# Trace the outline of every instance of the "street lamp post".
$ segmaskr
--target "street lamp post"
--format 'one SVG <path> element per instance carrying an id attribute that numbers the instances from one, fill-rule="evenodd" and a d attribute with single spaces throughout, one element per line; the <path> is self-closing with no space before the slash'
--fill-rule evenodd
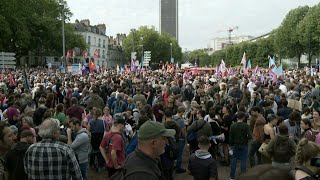
<path id="1" fill-rule="evenodd" d="M 171 48 L 171 52 L 170 59 L 171 63 L 174 63 L 174 61 L 172 57 L 172 43 L 170 43 Z"/>
<path id="2" fill-rule="evenodd" d="M 142 45 L 142 54 L 141 65 L 140 72 L 143 66 L 144 57 L 144 53 L 143 42 L 144 37 L 139 38 L 141 39 L 142 43 L 141 47 Z"/>
<path id="3" fill-rule="evenodd" d="M 66 55 L 65 50 L 65 32 L 64 28 L 65 20 L 64 14 L 65 4 L 63 1 L 64 0 L 61 0 L 60 3 L 60 4 L 62 7 L 62 37 L 63 53 L 62 58 L 64 61 L 66 67 L 66 62 L 65 53 Z"/>

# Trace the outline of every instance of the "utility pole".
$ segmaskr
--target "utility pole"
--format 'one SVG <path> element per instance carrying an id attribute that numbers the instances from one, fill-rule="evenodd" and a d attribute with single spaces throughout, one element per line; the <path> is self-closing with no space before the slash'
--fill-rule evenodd
<path id="1" fill-rule="evenodd" d="M 62 7 L 62 38 L 63 52 L 62 59 L 64 62 L 66 67 L 67 64 L 66 63 L 65 53 L 66 55 L 65 50 L 65 32 L 64 28 L 65 20 L 64 14 L 65 4 L 63 0 L 60 1 L 61 4 L 60 4 Z"/>
<path id="2" fill-rule="evenodd" d="M 171 48 L 171 52 L 170 59 L 171 63 L 174 63 L 172 56 L 172 43 L 170 43 Z"/>

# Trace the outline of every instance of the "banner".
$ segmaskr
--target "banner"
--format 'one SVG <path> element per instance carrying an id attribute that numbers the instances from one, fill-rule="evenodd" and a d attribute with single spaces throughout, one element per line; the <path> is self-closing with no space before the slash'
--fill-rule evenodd
<path id="1" fill-rule="evenodd" d="M 73 65 L 71 66 L 67 66 L 67 73 L 71 73 L 73 75 L 81 75 L 82 74 L 82 70 L 81 65 L 79 68 L 79 65 Z"/>

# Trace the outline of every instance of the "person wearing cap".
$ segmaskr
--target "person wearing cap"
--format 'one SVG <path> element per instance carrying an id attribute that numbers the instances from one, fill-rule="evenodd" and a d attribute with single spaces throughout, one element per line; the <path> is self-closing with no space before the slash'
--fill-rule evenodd
<path id="1" fill-rule="evenodd" d="M 164 125 L 158 122 L 152 121 L 149 120 L 142 125 L 139 129 L 138 134 L 138 145 L 135 151 L 130 154 L 123 168 L 126 170 L 125 180 L 147 179 L 150 180 L 165 180 L 165 177 L 160 166 L 159 158 L 161 154 L 165 153 L 165 147 L 167 143 L 167 137 L 173 137 L 176 133 L 174 129 L 166 129 Z"/>
<path id="2" fill-rule="evenodd" d="M 123 133 L 126 124 L 124 116 L 120 113 L 118 113 L 113 116 L 114 123 L 110 131 L 105 134 L 102 140 L 99 148 L 102 155 L 107 165 L 108 177 L 110 177 L 117 172 L 121 170 L 124 164 L 125 160 L 125 143 L 123 139 L 121 134 Z"/>
<path id="3" fill-rule="evenodd" d="M 230 128 L 230 130 L 229 143 L 233 152 L 233 155 L 231 161 L 230 179 L 235 179 L 236 168 L 237 164 L 237 160 L 241 160 L 241 172 L 243 175 L 246 171 L 247 158 L 248 150 L 248 143 L 250 139 L 252 139 L 251 131 L 250 130 L 249 125 L 245 122 L 246 118 L 246 114 L 244 112 L 240 111 L 236 114 L 237 118 L 237 122 L 232 124 Z"/>
<path id="4" fill-rule="evenodd" d="M 32 131 L 28 130 L 23 130 L 20 134 L 20 141 L 16 143 L 12 149 L 7 153 L 5 158 L 6 160 L 6 165 L 9 172 L 9 179 L 15 180 L 16 179 L 23 180 L 27 180 L 28 179 L 26 174 L 24 170 L 24 160 L 23 162 L 25 152 L 26 152 L 29 147 L 33 142 L 33 136 L 34 138 Z"/>

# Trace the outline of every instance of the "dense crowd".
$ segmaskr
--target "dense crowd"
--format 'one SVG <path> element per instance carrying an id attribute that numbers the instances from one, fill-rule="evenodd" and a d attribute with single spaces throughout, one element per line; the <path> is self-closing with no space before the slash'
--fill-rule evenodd
<path id="1" fill-rule="evenodd" d="M 2 71 L 0 86 L 1 117 L 0 130 L 0 179 L 87 179 L 88 168 L 98 171 L 107 171 L 108 179 L 167 179 L 174 179 L 174 173 L 190 173 L 196 180 L 219 179 L 217 166 L 230 166 L 230 179 L 257 179 L 261 177 L 268 179 L 276 178 L 317 179 L 320 173 L 319 161 L 320 151 L 320 80 L 318 74 L 311 74 L 303 70 L 287 71 L 276 80 L 268 75 L 267 70 L 234 74 L 226 76 L 208 71 L 193 73 L 179 70 L 173 71 L 152 71 L 121 73 L 111 70 L 102 73 L 93 72 L 89 74 L 75 75 L 68 73 L 62 73 L 57 69 L 33 68 L 21 70 Z M 183 167 L 182 161 L 185 150 L 189 152 L 187 167 Z M 241 161 L 241 174 L 236 174 L 237 160 Z M 248 160 L 251 168 L 246 168 Z"/>

